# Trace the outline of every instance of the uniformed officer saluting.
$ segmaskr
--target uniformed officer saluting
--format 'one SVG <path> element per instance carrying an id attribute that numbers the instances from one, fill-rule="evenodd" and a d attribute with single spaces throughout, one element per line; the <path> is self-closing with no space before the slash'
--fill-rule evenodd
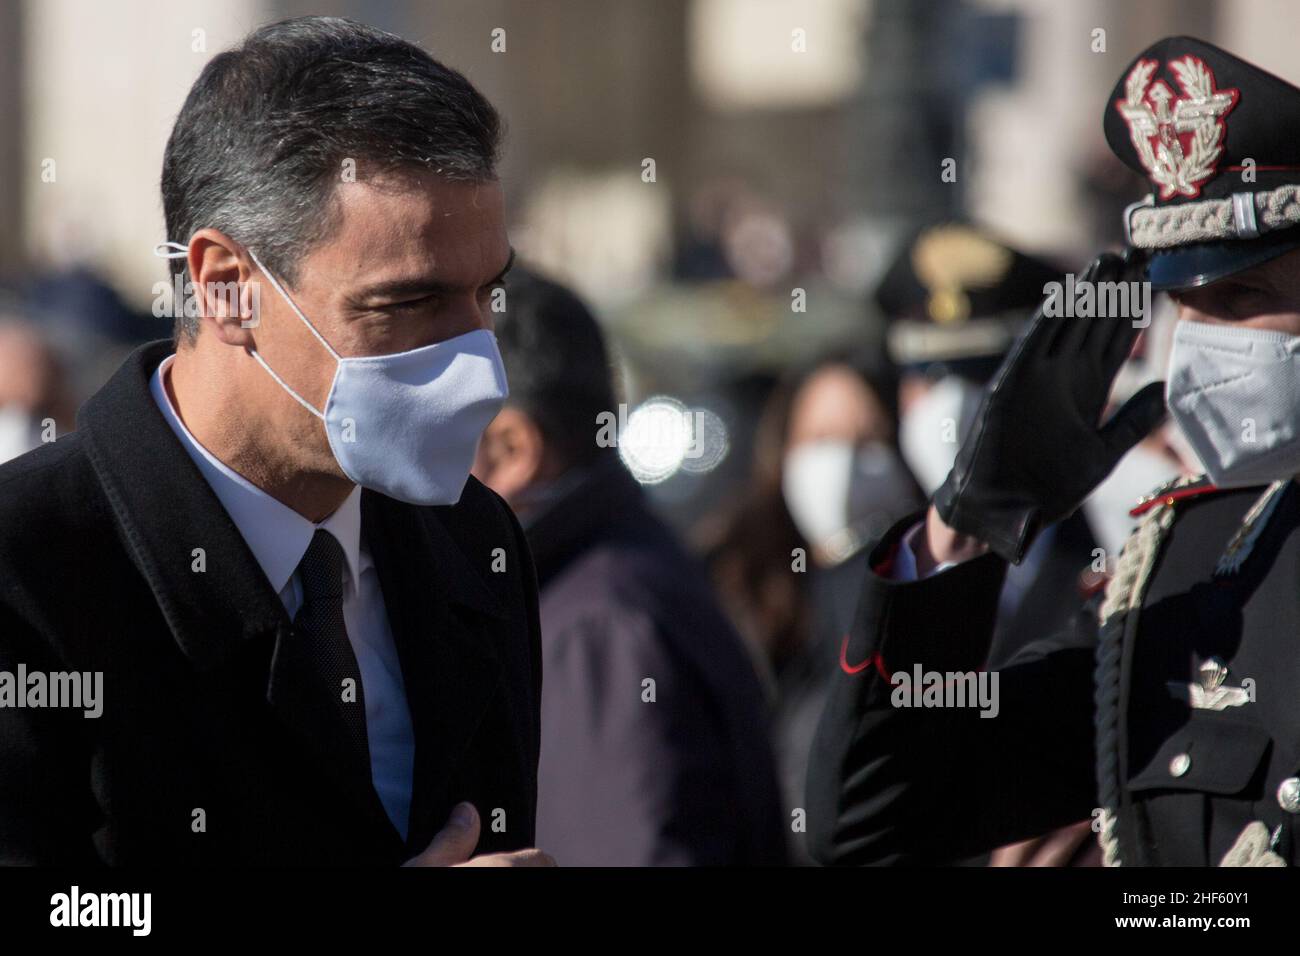
<path id="1" fill-rule="evenodd" d="M 1050 318 L 1040 312 L 990 385 L 976 423 L 927 513 L 902 520 L 875 548 L 856 624 L 843 643 L 840 672 L 811 756 L 808 817 L 813 853 L 825 863 L 934 862 L 971 854 L 1093 816 L 1106 862 L 1115 865 L 1286 865 L 1300 858 L 1300 493 L 1293 478 L 1300 472 L 1300 90 L 1209 44 L 1183 37 L 1158 41 L 1125 70 L 1105 110 L 1105 133 L 1116 154 L 1151 181 L 1152 195 L 1126 212 L 1127 255 L 1101 255 L 1082 278 L 1101 282 L 1143 277 L 1175 296 L 1180 314 L 1163 399 L 1157 382 L 1101 424 L 1109 387 L 1138 330 L 1131 318 Z M 1159 420 L 1165 403 L 1205 466 L 1206 477 L 1163 488 L 1133 510 L 1136 525 L 1107 588 L 1066 633 L 1033 644 L 1000 670 L 998 716 L 985 720 L 977 708 L 895 706 L 891 674 L 976 671 L 984 663 L 1006 562 L 1018 562 L 1039 529 L 1073 512 L 1122 455 Z M 900 547 L 912 549 L 917 578 L 904 581 L 894 559 Z"/>

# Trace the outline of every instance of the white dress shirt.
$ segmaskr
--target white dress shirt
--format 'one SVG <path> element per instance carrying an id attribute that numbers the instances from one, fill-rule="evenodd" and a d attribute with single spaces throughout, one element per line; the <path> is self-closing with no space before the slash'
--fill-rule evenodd
<path id="1" fill-rule="evenodd" d="M 175 356 L 170 354 L 160 365 L 151 380 L 151 392 L 162 414 L 222 504 L 292 618 L 301 604 L 302 592 L 297 568 L 318 528 L 326 530 L 338 540 L 345 555 L 343 610 L 347 632 L 359 666 L 362 680 L 373 785 L 393 825 L 406 838 L 413 779 L 414 735 L 399 662 L 377 574 L 361 532 L 360 489 L 358 485 L 334 513 L 317 525 L 267 494 L 223 463 L 197 441 L 182 422 L 162 381 Z"/>

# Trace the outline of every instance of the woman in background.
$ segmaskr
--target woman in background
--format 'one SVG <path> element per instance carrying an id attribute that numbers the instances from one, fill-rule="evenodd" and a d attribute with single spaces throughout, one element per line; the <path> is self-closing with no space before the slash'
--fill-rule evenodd
<path id="1" fill-rule="evenodd" d="M 823 359 L 776 386 L 759 421 L 750 483 L 746 494 L 706 545 L 709 564 L 723 604 L 744 636 L 760 651 L 775 690 L 774 739 L 787 817 L 795 822 L 791 850 L 799 862 L 809 863 L 800 826 L 808 754 L 838 654 L 839 640 L 850 624 L 863 575 L 858 564 L 867 546 L 896 520 L 919 506 L 920 492 L 897 452 L 893 401 L 896 391 L 891 374 L 851 355 L 837 354 Z"/>

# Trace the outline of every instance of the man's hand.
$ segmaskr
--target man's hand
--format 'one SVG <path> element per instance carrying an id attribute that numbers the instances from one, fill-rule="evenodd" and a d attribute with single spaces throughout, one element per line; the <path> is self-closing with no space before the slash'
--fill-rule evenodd
<path id="1" fill-rule="evenodd" d="M 935 507 L 931 505 L 927 510 L 925 525 L 915 542 L 914 554 L 918 578 L 928 577 L 940 563 L 957 564 L 984 554 L 988 549 L 987 544 L 975 538 L 958 533 L 944 524 Z"/>
<path id="2" fill-rule="evenodd" d="M 1101 850 L 1092 833 L 1092 820 L 1085 820 L 1044 835 L 999 848 L 993 852 L 988 865 L 992 867 L 1037 867 L 1102 866 Z"/>
<path id="3" fill-rule="evenodd" d="M 1135 395 L 1104 424 L 1099 423 L 1113 381 L 1140 330 L 1131 315 L 1088 318 L 1046 316 L 1041 306 L 989 385 L 974 424 L 959 451 L 953 469 L 934 496 L 933 505 L 946 528 L 982 542 L 1007 560 L 1018 564 L 1040 529 L 1071 515 L 1128 450 L 1156 426 L 1165 414 L 1162 382 L 1151 383 Z M 1141 277 L 1136 264 L 1106 252 L 1094 260 L 1079 280 L 1093 283 L 1130 281 Z"/>
<path id="4" fill-rule="evenodd" d="M 512 852 L 471 856 L 478 842 L 480 827 L 479 816 L 471 803 L 463 802 L 455 807 L 446 825 L 432 840 L 426 850 L 402 865 L 436 867 L 469 866 L 536 867 L 556 866 L 554 860 L 537 848 Z"/>

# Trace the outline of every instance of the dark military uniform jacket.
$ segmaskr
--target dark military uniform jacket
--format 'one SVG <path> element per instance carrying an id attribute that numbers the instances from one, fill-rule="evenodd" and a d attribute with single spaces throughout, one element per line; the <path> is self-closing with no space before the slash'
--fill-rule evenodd
<path id="1" fill-rule="evenodd" d="M 1285 865 L 1296 862 L 1300 815 L 1300 488 L 1291 482 L 1226 492 L 1185 480 L 1165 488 L 1133 512 L 1137 523 L 1108 585 L 1064 632 L 1029 645 L 996 672 L 997 716 L 983 718 L 979 707 L 896 706 L 894 674 L 978 671 L 987 658 L 1005 562 L 991 553 L 911 583 L 890 580 L 890 564 L 902 536 L 921 516 L 905 518 L 875 547 L 855 625 L 842 644 L 835 689 L 823 717 L 810 761 L 808 823 L 813 854 L 826 864 L 935 863 L 990 849 L 1090 817 L 1110 865 Z"/>

